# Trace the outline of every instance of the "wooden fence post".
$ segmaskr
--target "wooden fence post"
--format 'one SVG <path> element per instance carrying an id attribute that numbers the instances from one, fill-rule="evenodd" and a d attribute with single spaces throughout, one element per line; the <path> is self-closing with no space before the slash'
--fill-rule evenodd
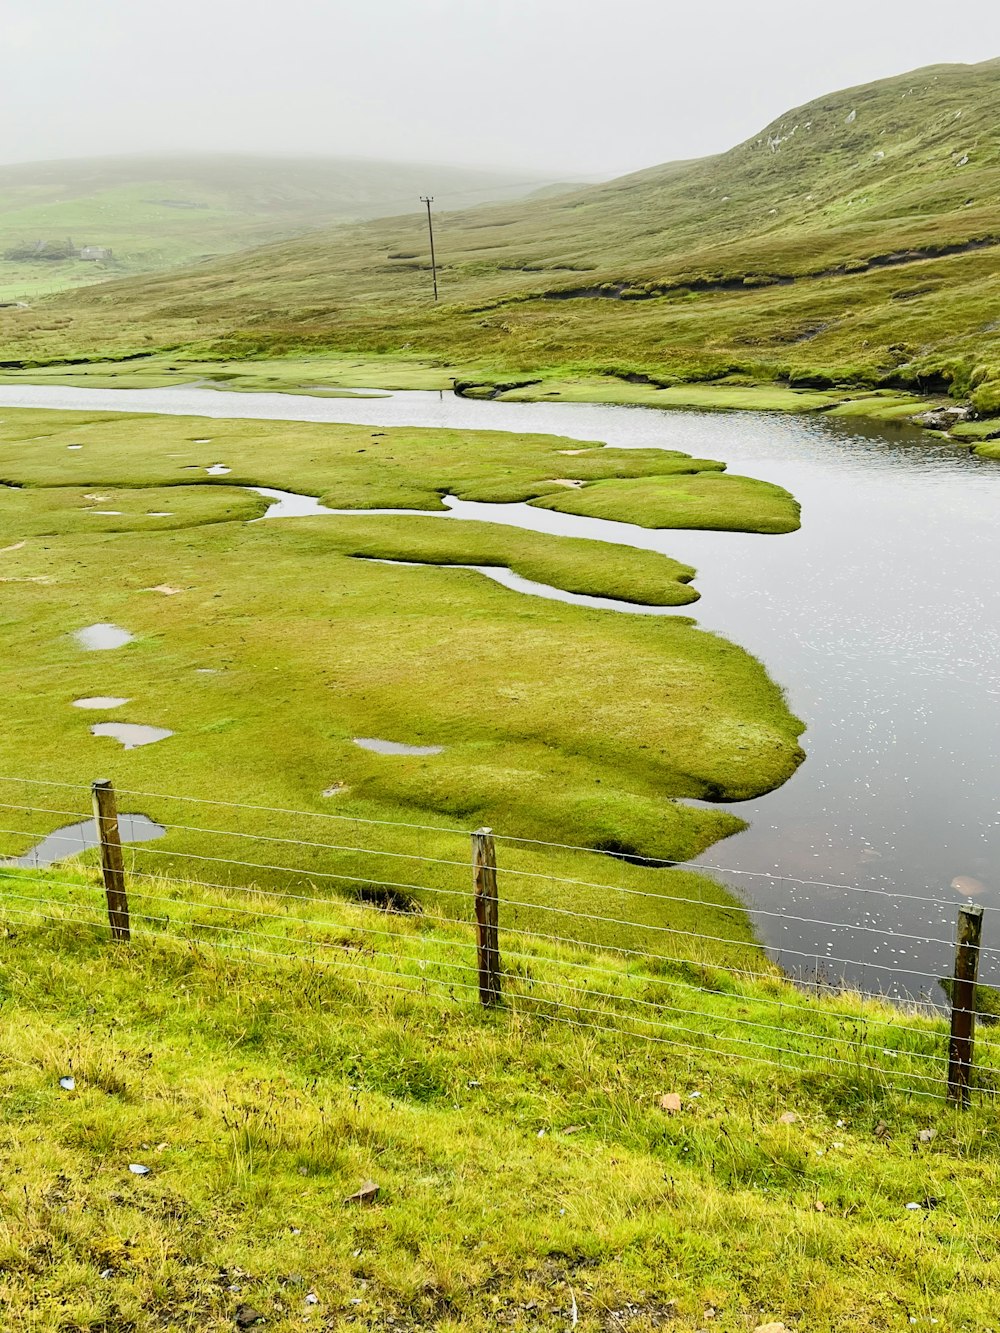
<path id="1" fill-rule="evenodd" d="M 492 829 L 482 828 L 472 834 L 473 877 L 474 882 L 479 989 L 481 1003 L 486 1007 L 495 1007 L 502 1003 L 499 946 L 496 854 Z"/>
<path id="2" fill-rule="evenodd" d="M 983 918 L 982 906 L 967 905 L 959 908 L 954 976 L 951 998 L 951 1024 L 948 1071 L 948 1099 L 963 1109 L 970 1105 L 970 1085 L 973 1066 L 976 989 Z"/>
<path id="3" fill-rule="evenodd" d="M 97 780 L 92 783 L 93 809 L 101 851 L 102 872 L 106 893 L 108 916 L 113 940 L 130 940 L 130 919 L 115 795 L 111 780 Z"/>

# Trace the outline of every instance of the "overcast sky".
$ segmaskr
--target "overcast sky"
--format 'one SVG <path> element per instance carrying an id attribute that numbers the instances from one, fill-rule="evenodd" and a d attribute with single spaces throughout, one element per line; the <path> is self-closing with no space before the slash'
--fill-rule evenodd
<path id="1" fill-rule="evenodd" d="M 0 0 L 0 162 L 163 150 L 228 150 L 300 153 L 501 166 L 568 178 L 612 174 L 727 148 L 795 105 L 837 88 L 940 62 L 974 62 L 1000 55 L 1000 4 L 992 0 L 856 0 L 552 0 L 137 0 Z"/>

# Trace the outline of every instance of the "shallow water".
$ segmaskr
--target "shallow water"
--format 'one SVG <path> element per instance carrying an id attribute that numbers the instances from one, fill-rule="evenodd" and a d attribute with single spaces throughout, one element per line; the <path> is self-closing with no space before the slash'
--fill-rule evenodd
<path id="1" fill-rule="evenodd" d="M 245 487 L 250 491 L 268 499 L 272 502 L 262 517 L 270 519 L 304 517 L 341 512 L 349 512 L 354 514 L 358 511 L 338 511 L 322 506 L 315 497 L 264 487 Z"/>
<path id="2" fill-rule="evenodd" d="M 955 911 L 963 896 L 951 882 L 964 876 L 984 884 L 976 900 L 989 908 L 1000 905 L 1000 808 L 994 758 L 1000 751 L 1000 578 L 1000 466 L 905 426 L 873 426 L 821 416 L 681 411 L 579 404 L 517 404 L 457 399 L 448 393 L 402 393 L 379 399 L 322 399 L 190 389 L 110 391 L 0 385 L 0 405 L 191 413 L 202 415 L 543 432 L 623 447 L 663 447 L 727 461 L 731 468 L 790 488 L 803 505 L 803 530 L 784 536 L 649 530 L 531 508 L 456 504 L 450 514 L 654 548 L 696 567 L 700 601 L 679 611 L 753 651 L 788 692 L 791 705 L 806 722 L 807 763 L 778 791 L 735 808 L 752 827 L 712 849 L 702 860 L 730 868 L 721 878 L 743 892 L 762 934 L 791 971 L 825 970 L 878 990 L 933 993 L 935 979 L 950 967 Z M 986 979 L 1000 979 L 994 954 L 986 953 L 982 963 Z M 829 921 L 829 928 L 795 919 L 800 916 Z M 993 941 L 988 910 L 985 942 Z"/>
<path id="3" fill-rule="evenodd" d="M 99 623 L 81 629 L 75 632 L 74 636 L 81 647 L 90 651 L 104 651 L 117 649 L 132 641 L 134 637 L 130 632 L 112 624 Z"/>
<path id="4" fill-rule="evenodd" d="M 119 741 L 126 751 L 152 744 L 172 736 L 174 732 L 170 730 L 153 726 L 129 723 L 107 722 L 91 725 L 90 730 L 93 735 L 99 737 L 108 737 Z"/>
<path id="5" fill-rule="evenodd" d="M 64 826 L 54 831 L 28 852 L 6 864 L 22 868 L 42 868 L 100 845 L 95 821 L 92 819 Z M 167 830 L 144 815 L 122 813 L 118 816 L 120 840 L 123 844 L 143 842 L 162 837 Z"/>
<path id="6" fill-rule="evenodd" d="M 93 710 L 100 710 L 113 709 L 122 706 L 131 701 L 127 698 L 112 696 L 93 696 L 79 699 L 73 701 L 73 706 L 84 709 Z"/>
<path id="7" fill-rule="evenodd" d="M 354 738 L 354 743 L 364 749 L 386 755 L 405 755 L 428 756 L 443 753 L 444 747 L 439 745 L 423 746 L 416 746 L 375 738 Z"/>
<path id="8" fill-rule="evenodd" d="M 600 610 L 610 610 L 628 614 L 657 615 L 674 613 L 677 608 L 645 605 L 597 596 L 571 593 L 553 586 L 527 579 L 507 567 L 469 564 L 443 564 L 439 562 L 421 562 L 363 557 L 354 557 L 372 563 L 409 568 L 420 568 L 432 570 L 464 570 L 478 573 L 507 588 L 525 594 Z"/>

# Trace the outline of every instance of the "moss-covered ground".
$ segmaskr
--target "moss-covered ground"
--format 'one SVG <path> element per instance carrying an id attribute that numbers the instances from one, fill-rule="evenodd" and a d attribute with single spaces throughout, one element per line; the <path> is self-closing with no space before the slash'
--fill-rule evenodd
<path id="1" fill-rule="evenodd" d="M 773 1320 L 802 1333 L 883 1333 L 915 1327 L 984 1333 L 996 1327 L 1000 1139 L 992 1102 L 976 1094 L 971 1112 L 947 1111 L 941 1096 L 906 1093 L 930 1069 L 936 1078 L 947 1039 L 942 1024 L 848 996 L 804 997 L 772 975 L 747 978 L 544 945 L 504 932 L 509 1006 L 490 1015 L 461 984 L 473 959 L 471 934 L 438 919 L 338 905 L 273 905 L 258 896 L 155 881 L 133 903 L 148 914 L 128 946 L 107 941 L 94 874 L 62 870 L 56 876 L 5 874 L 0 942 L 0 1196 L 0 1298 L 10 1333 L 229 1329 L 260 1315 L 260 1328 L 496 1330 L 749 1332 Z M 370 1203 L 345 1203 L 368 1180 L 379 1188 Z M 980 1064 L 996 1062 L 989 1035 L 980 1037 Z M 247 936 L 247 907 L 260 934 Z"/>
<path id="2" fill-rule="evenodd" d="M 797 507 L 785 491 L 719 472 L 721 464 L 656 450 L 568 449 L 565 439 L 507 434 L 7 410 L 0 426 L 0 571 L 4 640 L 0 774 L 81 783 L 106 773 L 127 789 L 234 800 L 306 813 L 318 810 L 471 829 L 480 824 L 547 841 L 636 852 L 667 861 L 686 860 L 742 825 L 736 812 L 685 805 L 676 798 L 745 799 L 786 781 L 800 760 L 799 724 L 758 662 L 685 618 L 594 610 L 509 591 L 476 572 L 445 566 L 497 564 L 555 588 L 670 608 L 693 600 L 693 570 L 654 552 L 425 515 L 364 515 L 365 506 L 440 508 L 443 493 L 492 502 L 597 494 L 596 511 L 622 517 L 623 506 L 599 487 L 630 486 L 629 508 L 643 521 L 746 528 L 755 501 L 761 529 L 795 526 Z M 613 873 L 658 895 L 648 908 L 687 929 L 697 928 L 689 875 L 615 862 Z M 359 514 L 255 522 L 269 502 L 239 487 L 257 484 L 309 493 Z M 587 910 L 600 901 L 607 859 L 566 851 L 559 872 L 584 883 L 570 891 Z M 18 854 L 61 821 L 50 801 L 42 811 L 10 814 L 0 850 Z M 128 753 L 88 728 L 107 721 L 155 725 L 175 735 Z M 725 483 L 698 496 L 695 513 L 665 513 L 661 484 L 703 479 Z M 72 633 L 97 622 L 120 625 L 136 637 L 115 651 L 84 651 Z M 217 853 L 209 834 L 174 829 L 150 856 Z M 433 755 L 382 755 L 353 743 L 371 737 L 443 750 Z M 72 707 L 76 698 L 107 695 L 130 701 L 115 710 L 92 712 Z M 165 802 L 150 798 L 142 812 L 169 823 L 191 824 Z M 303 837 L 303 822 L 290 814 L 274 816 L 274 836 Z M 340 872 L 345 866 L 327 850 L 314 850 L 304 868 Z M 725 923 L 722 940 L 750 938 L 738 914 Z M 4 798 L 38 806 L 18 789 Z M 585 483 L 579 491 L 557 484 L 569 477 Z"/>

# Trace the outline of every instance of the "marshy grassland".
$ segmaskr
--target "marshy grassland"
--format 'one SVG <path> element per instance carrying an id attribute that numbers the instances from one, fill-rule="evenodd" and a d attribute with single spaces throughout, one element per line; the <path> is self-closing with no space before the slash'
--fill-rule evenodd
<path id="1" fill-rule="evenodd" d="M 526 194 L 533 188 L 522 171 L 516 176 L 483 170 L 353 160 L 207 153 L 202 155 L 129 156 L 0 165 L 0 300 L 30 299 L 124 275 L 194 263 L 343 221 L 394 213 L 422 189 L 429 175 L 435 178 L 440 195 L 455 208 Z M 55 257 L 67 249 L 67 241 L 111 250 L 110 257 L 94 262 L 82 261 L 73 254 Z"/>
<path id="2" fill-rule="evenodd" d="M 1000 411 L 996 197 L 1000 168 L 995 130 L 1000 88 L 996 60 L 973 66 L 938 66 L 823 97 L 784 116 L 725 154 L 661 167 L 572 193 L 444 214 L 438 219 L 441 304 L 431 302 L 423 217 L 418 213 L 324 231 L 186 269 L 103 284 L 0 315 L 7 370 L 168 354 L 206 361 L 348 355 L 422 361 L 487 389 L 542 379 L 524 391 L 632 395 L 675 406 L 697 390 L 712 403 L 792 406 L 796 390 L 838 398 L 879 390 L 967 397 L 984 417 Z"/>
<path id="3" fill-rule="evenodd" d="M 520 979 L 505 1010 L 488 1013 L 452 983 L 454 960 L 472 961 L 471 934 L 439 918 L 336 904 L 264 908 L 252 947 L 245 933 L 246 895 L 159 881 L 145 886 L 147 917 L 131 945 L 112 946 L 99 922 L 101 894 L 94 871 L 63 869 L 54 877 L 7 871 L 0 941 L 0 1067 L 5 1198 L 0 1246 L 0 1297 L 11 1332 L 230 1328 L 257 1313 L 278 1333 L 295 1328 L 580 1329 L 587 1333 L 710 1328 L 745 1333 L 771 1321 L 812 1333 L 877 1333 L 911 1326 L 983 1332 L 995 1326 L 1000 1142 L 992 1104 L 949 1112 L 939 1098 L 897 1092 L 945 1046 L 944 1025 L 868 1001 L 801 996 L 776 975 L 740 980 L 709 967 L 637 966 L 618 956 L 503 937 Z M 591 987 L 583 1026 L 560 1023 L 557 1003 L 580 1004 L 578 987 Z M 746 1046 L 757 1023 L 795 1059 Z M 680 1033 L 670 1028 L 672 1003 L 695 1010 Z M 44 918 L 18 901 L 17 892 L 47 897 Z M 345 1203 L 368 1180 L 379 1187 L 369 1204 Z M 652 1002 L 658 1021 L 627 1018 Z"/>
<path id="4" fill-rule="evenodd" d="M 781 488 L 723 473 L 720 463 L 665 451 L 584 447 L 555 436 L 8 410 L 1 423 L 0 558 L 4 615 L 4 695 L 13 713 L 0 742 L 0 772 L 84 784 L 101 769 L 127 789 L 214 798 L 224 777 L 227 800 L 466 829 L 487 823 L 506 833 L 675 861 L 688 859 L 743 824 L 735 812 L 686 804 L 682 798 L 737 801 L 779 786 L 800 763 L 800 723 L 757 661 L 682 615 L 633 615 L 580 607 L 512 591 L 458 565 L 500 565 L 554 588 L 662 608 L 682 607 L 696 598 L 692 569 L 653 552 L 446 518 L 440 497 L 553 504 L 595 496 L 588 509 L 613 519 L 632 508 L 654 524 L 786 531 L 798 525 L 797 505 Z M 690 874 L 613 862 L 613 874 L 666 898 L 725 897 Z M 260 521 L 271 502 L 242 488 L 254 485 L 303 492 L 358 513 Z M 164 727 L 174 736 L 126 753 L 88 727 L 107 720 Z M 598 876 L 586 852 L 564 852 L 553 871 L 579 880 L 578 905 L 600 902 L 607 857 Z M 2 850 L 17 855 L 61 820 L 44 811 L 17 815 Z M 83 651 L 73 632 L 101 622 L 121 626 L 135 638 L 115 651 Z M 443 750 L 417 756 L 371 754 L 353 741 L 371 737 Z M 203 856 L 212 837 L 173 829 L 161 849 Z M 106 716 L 73 708 L 76 698 L 109 695 L 129 701 Z M 734 912 L 718 947 L 750 941 L 749 925 Z M 303 837 L 303 824 L 289 813 L 261 832 Z M 698 904 L 677 902 L 670 921 L 693 930 Z M 385 515 L 364 512 L 385 507 L 441 512 Z M 653 916 L 665 910 L 659 897 L 635 908 Z M 154 799 L 142 808 L 153 819 L 164 812 Z M 309 866 L 330 868 L 317 850 Z"/>
<path id="5" fill-rule="evenodd" d="M 122 810 L 159 820 L 166 835 L 125 851 L 135 928 L 130 945 L 109 943 L 94 852 L 44 871 L 0 864 L 0 1301 L 11 1333 L 144 1333 L 241 1327 L 342 1329 L 746 1333 L 778 1321 L 794 1333 L 998 1330 L 1000 1179 L 996 1037 L 981 1028 L 973 1109 L 947 1110 L 941 1093 L 948 1034 L 934 1011 L 794 986 L 766 956 L 739 901 L 708 877 L 678 866 L 744 826 L 731 803 L 773 791 L 797 770 L 803 726 L 758 660 L 693 623 L 698 571 L 654 551 L 449 518 L 445 499 L 522 504 L 650 527 L 750 531 L 776 543 L 800 524 L 797 500 L 781 487 L 726 472 L 725 461 L 505 432 L 267 422 L 0 408 L 0 856 L 20 856 L 56 827 L 87 816 L 90 780 L 112 777 Z M 998 71 L 997 62 L 930 69 L 816 99 L 727 153 L 573 191 L 440 216 L 441 303 L 431 304 L 422 214 L 351 224 L 196 264 L 195 234 L 246 244 L 268 220 L 231 181 L 189 213 L 117 181 L 123 239 L 171 218 L 172 269 L 32 299 L 0 314 L 3 381 L 112 387 L 206 383 L 250 393 L 452 388 L 473 398 L 737 408 L 910 418 L 933 400 L 965 399 L 979 415 L 950 432 L 959 445 L 1000 458 Z M 483 824 L 498 830 L 505 1007 L 488 1013 L 475 1002 L 468 833 Z M 468 565 L 501 568 L 550 588 L 658 612 L 587 608 L 503 588 Z M 252 486 L 294 492 L 348 513 L 276 519 Z M 90 727 L 109 721 L 163 727 L 170 736 L 128 752 Z M 110 651 L 85 651 L 74 634 L 99 623 L 123 627 L 132 640 Z M 424 753 L 378 754 L 355 743 L 369 737 L 422 748 Z M 369 1202 L 345 1202 L 368 1180 L 379 1187 Z"/>

